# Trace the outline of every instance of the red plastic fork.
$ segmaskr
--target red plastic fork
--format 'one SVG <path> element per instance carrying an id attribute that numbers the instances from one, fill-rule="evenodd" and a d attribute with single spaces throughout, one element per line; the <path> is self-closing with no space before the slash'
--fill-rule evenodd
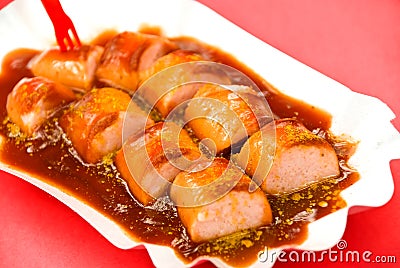
<path id="1" fill-rule="evenodd" d="M 74 48 L 79 48 L 81 45 L 81 43 L 74 26 L 71 20 L 64 11 L 59 1 L 60 0 L 41 0 L 42 3 L 45 9 L 53 24 L 55 32 L 57 42 L 59 46 L 61 51 L 66 51 L 71 50 Z"/>

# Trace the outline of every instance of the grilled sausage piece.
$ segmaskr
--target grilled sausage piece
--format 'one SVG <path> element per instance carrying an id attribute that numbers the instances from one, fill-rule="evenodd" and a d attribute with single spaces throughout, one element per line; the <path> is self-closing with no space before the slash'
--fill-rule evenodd
<path id="1" fill-rule="evenodd" d="M 13 122 L 20 127 L 23 132 L 29 136 L 33 135 L 52 114 L 65 105 L 76 99 L 75 95 L 72 90 L 60 84 L 43 77 L 35 77 L 33 78 L 23 78 L 17 83 L 10 94 L 8 95 L 6 107 L 8 115 Z"/>
<path id="2" fill-rule="evenodd" d="M 186 159 L 191 160 L 195 160 L 200 157 L 200 152 L 196 144 L 194 143 L 185 129 L 180 130 L 179 134 L 172 137 L 162 131 L 173 130 L 175 134 L 179 127 L 175 123 L 169 122 L 159 122 L 154 125 L 147 128 L 143 133 L 139 133 L 130 137 L 124 144 L 116 156 L 115 161 L 117 168 L 127 183 L 131 192 L 139 202 L 144 205 L 148 205 L 152 203 L 158 198 L 166 195 L 170 184 L 181 170 L 186 168 L 191 162 L 178 164 L 180 161 Z"/>
<path id="3" fill-rule="evenodd" d="M 94 89 L 87 93 L 64 114 L 60 119 L 60 124 L 64 131 L 68 136 L 77 152 L 84 161 L 90 163 L 95 163 L 101 160 L 105 156 L 121 148 L 123 136 L 127 137 L 145 128 L 145 124 L 152 124 L 152 120 L 147 118 L 146 114 L 137 106 L 131 102 L 130 96 L 126 93 L 114 88 L 102 88 L 98 89 Z"/>
<path id="4" fill-rule="evenodd" d="M 258 130 L 266 119 L 267 115 L 262 114 L 267 111 L 263 106 L 265 99 L 261 99 L 253 90 L 245 86 L 222 86 L 210 84 L 206 84 L 198 90 L 194 97 L 189 103 L 185 113 L 185 119 L 188 123 L 188 125 L 199 139 L 210 138 L 215 144 L 217 153 L 240 141 Z"/>
<path id="5" fill-rule="evenodd" d="M 140 79 L 142 82 L 144 81 L 154 74 L 163 70 L 169 67 L 179 64 L 188 62 L 199 61 L 203 58 L 198 54 L 194 52 L 187 50 L 175 50 L 157 59 L 150 65 L 146 68 L 142 68 L 140 75 Z"/>
<path id="6" fill-rule="evenodd" d="M 321 137 L 314 134 L 306 128 L 298 121 L 294 119 L 281 119 L 275 121 L 275 127 L 272 123 L 265 126 L 258 132 L 251 136 L 243 147 L 240 153 L 236 158 L 239 165 L 256 181 L 261 183 L 261 188 L 268 193 L 272 194 L 276 194 L 288 192 L 301 188 L 311 183 L 330 177 L 334 177 L 339 175 L 339 168 L 338 159 L 334 149 L 326 140 Z"/>
<path id="7" fill-rule="evenodd" d="M 66 86 L 76 88 L 85 91 L 89 90 L 92 88 L 95 78 L 95 73 L 104 49 L 100 46 L 94 46 L 84 45 L 78 49 L 74 49 L 70 51 L 62 52 L 57 48 L 52 48 L 44 51 L 30 61 L 28 65 L 29 65 L 32 72 L 35 76 L 43 76 L 60 83 Z"/>
<path id="8" fill-rule="evenodd" d="M 258 187 L 250 191 L 251 179 L 236 167 L 223 158 L 215 158 L 211 164 L 206 168 L 198 171 L 198 166 L 192 171 L 183 171 L 177 175 L 171 188 L 170 196 L 177 205 L 178 214 L 182 222 L 186 228 L 191 239 L 195 242 L 201 242 L 220 237 L 242 230 L 250 228 L 255 228 L 270 224 L 272 220 L 272 214 L 270 206 L 265 193 Z M 200 205 L 196 206 L 194 201 L 200 201 Z"/>
<path id="9" fill-rule="evenodd" d="M 136 91 L 139 81 L 139 72 L 148 68 L 159 58 L 171 51 L 177 49 L 177 47 L 174 43 L 163 37 L 131 32 L 123 32 L 110 39 L 107 43 L 96 74 L 98 80 L 105 83 L 110 86 L 123 89 L 132 92 Z"/>
<path id="10" fill-rule="evenodd" d="M 169 67 L 188 62 L 198 61 L 202 60 L 201 56 L 193 52 L 184 50 L 176 50 L 157 59 L 151 67 L 142 71 L 140 74 L 141 85 L 144 86 L 140 89 L 140 93 L 148 103 L 155 104 L 155 108 L 159 111 L 164 118 L 177 106 L 192 97 L 196 92 L 198 88 L 196 85 L 186 85 L 174 88 L 176 86 L 176 82 L 182 80 L 182 75 L 187 75 L 177 71 L 171 72 L 164 78 L 159 78 L 159 82 L 153 80 L 146 84 L 146 80 L 153 75 Z"/>

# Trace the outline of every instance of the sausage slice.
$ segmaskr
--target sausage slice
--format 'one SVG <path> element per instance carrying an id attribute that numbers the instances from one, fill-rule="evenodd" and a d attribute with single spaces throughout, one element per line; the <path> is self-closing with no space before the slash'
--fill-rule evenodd
<path id="1" fill-rule="evenodd" d="M 231 164 L 225 158 L 215 158 L 213 162 L 207 168 L 197 171 L 198 167 L 194 167 L 193 171 L 184 171 L 179 173 L 175 179 L 170 193 L 172 200 L 179 205 L 177 208 L 179 217 L 186 228 L 191 239 L 195 242 L 201 242 L 220 237 L 242 230 L 250 228 L 255 228 L 268 225 L 272 220 L 272 212 L 267 197 L 263 191 L 259 188 L 254 191 L 249 191 L 252 180 L 239 169 Z M 197 206 L 192 202 L 197 200 L 202 201 L 211 201 Z M 193 190 L 188 192 L 180 187 L 185 187 Z M 224 187 L 228 185 L 233 188 L 231 189 Z M 190 206 L 184 206 L 187 201 L 186 205 L 190 203 Z"/>
<path id="2" fill-rule="evenodd" d="M 72 90 L 60 84 L 43 77 L 35 77 L 33 78 L 23 78 L 17 83 L 10 94 L 8 95 L 6 107 L 8 115 L 13 122 L 19 126 L 21 130 L 29 136 L 33 135 L 52 114 L 65 105 L 76 99 L 76 97 Z"/>
<path id="3" fill-rule="evenodd" d="M 257 182 L 262 182 L 261 188 L 268 193 L 275 194 L 290 192 L 310 184 L 330 177 L 334 177 L 339 175 L 339 168 L 338 159 L 334 149 L 326 140 L 310 131 L 302 124 L 298 121 L 294 119 L 280 119 L 263 127 L 260 131 L 251 136 L 243 147 L 236 159 L 238 164 Z M 267 158 L 271 154 L 274 158 Z"/>

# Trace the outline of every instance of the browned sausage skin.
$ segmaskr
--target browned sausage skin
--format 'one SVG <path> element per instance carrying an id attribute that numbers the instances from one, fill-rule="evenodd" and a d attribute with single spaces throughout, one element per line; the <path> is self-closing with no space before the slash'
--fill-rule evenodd
<path id="1" fill-rule="evenodd" d="M 146 101 L 154 105 L 163 117 L 166 118 L 171 111 L 180 104 L 189 99 L 196 93 L 198 86 L 194 85 L 187 85 L 172 89 L 165 88 L 161 85 L 158 87 L 150 86 L 146 86 L 146 81 L 155 74 L 170 67 L 183 63 L 193 62 L 202 60 L 202 57 L 198 54 L 194 52 L 185 50 L 176 50 L 156 60 L 148 69 L 144 69 L 140 74 L 140 84 L 144 87 L 140 89 L 140 93 Z"/>
<path id="2" fill-rule="evenodd" d="M 203 59 L 200 55 L 192 51 L 186 50 L 175 50 L 157 59 L 150 65 L 146 68 L 141 68 L 140 79 L 142 83 L 144 81 L 154 74 L 167 68 L 178 64 L 183 63 L 195 61 L 199 61 Z"/>
<path id="3" fill-rule="evenodd" d="M 177 49 L 177 47 L 174 43 L 163 37 L 125 31 L 119 34 L 114 37 L 107 42 L 105 49 L 100 61 L 100 64 L 96 72 L 97 79 L 105 84 L 132 92 L 136 90 L 140 80 L 139 73 L 140 72 L 148 68 L 159 58 L 171 51 Z"/>
<path id="4" fill-rule="evenodd" d="M 174 165 L 170 160 L 179 161 L 184 157 L 189 160 L 195 160 L 200 157 L 200 151 L 185 129 L 180 130 L 177 141 L 178 143 L 174 149 L 170 149 L 164 144 L 173 141 L 168 137 L 163 136 L 163 131 L 166 128 L 179 128 L 174 122 L 159 122 L 154 125 L 146 128 L 145 132 L 134 135 L 129 138 L 117 154 L 115 160 L 116 165 L 123 178 L 126 180 L 131 191 L 138 201 L 144 205 L 148 205 L 154 202 L 158 198 L 166 195 L 170 184 L 181 170 L 180 168 L 186 168 Z"/>
<path id="5" fill-rule="evenodd" d="M 217 153 L 220 152 L 250 135 L 259 130 L 261 123 L 257 111 L 262 111 L 262 109 L 253 109 L 252 104 L 258 105 L 260 99 L 253 90 L 245 86 L 237 86 L 233 85 L 225 86 L 210 84 L 204 84 L 197 92 L 189 103 L 185 113 L 185 118 L 188 123 L 188 125 L 199 139 L 210 138 L 215 144 Z"/>
<path id="6" fill-rule="evenodd" d="M 10 94 L 8 95 L 6 107 L 8 115 L 13 122 L 18 125 L 23 132 L 29 136 L 33 135 L 53 113 L 70 102 L 76 99 L 75 95 L 72 90 L 60 84 L 43 77 L 35 77 L 33 78 L 24 78 L 17 83 Z"/>
<path id="7" fill-rule="evenodd" d="M 104 49 L 100 46 L 83 45 L 81 48 L 68 51 L 62 52 L 57 48 L 52 48 L 44 51 L 32 59 L 29 63 L 32 73 L 36 76 L 43 76 L 60 83 L 66 86 L 78 89 L 84 91 L 90 90 L 94 84 L 95 78 L 95 73 Z"/>
<path id="8" fill-rule="evenodd" d="M 123 123 L 127 126 L 124 130 L 128 132 L 124 135 L 128 135 L 139 131 L 144 128 L 146 124 L 152 124 L 152 120 L 147 118 L 146 114 L 138 107 L 132 103 L 130 96 L 126 93 L 114 88 L 101 88 L 99 89 L 94 89 L 87 93 L 76 103 L 60 118 L 60 124 L 71 141 L 81 158 L 88 163 L 95 163 L 99 161 L 108 154 L 118 150 L 122 146 L 123 130 Z"/>

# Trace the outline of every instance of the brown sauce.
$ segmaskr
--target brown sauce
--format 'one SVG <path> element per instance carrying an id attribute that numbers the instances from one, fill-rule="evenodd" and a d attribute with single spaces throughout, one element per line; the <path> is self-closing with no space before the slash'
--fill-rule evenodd
<path id="1" fill-rule="evenodd" d="M 32 75 L 25 65 L 35 55 L 36 51 L 25 49 L 16 50 L 8 54 L 3 61 L 0 79 L 0 121 L 0 134 L 5 137 L 0 153 L 0 160 L 13 168 L 35 176 L 47 183 L 57 187 L 94 208 L 121 226 L 134 240 L 168 246 L 174 249 L 177 255 L 187 263 L 202 255 L 215 256 L 234 266 L 250 264 L 256 260 L 258 252 L 266 247 L 299 244 L 307 238 L 307 224 L 315 220 L 346 206 L 345 201 L 340 196 L 340 191 L 356 182 L 359 174 L 346 166 L 346 162 L 351 153 L 352 144 L 336 146 L 339 142 L 327 135 L 331 120 L 331 116 L 322 110 L 282 94 L 255 74 L 250 69 L 218 49 L 209 47 L 185 37 L 175 39 L 181 46 L 195 50 L 208 55 L 210 59 L 230 65 L 242 71 L 252 78 L 264 92 L 273 112 L 280 117 L 297 117 L 310 129 L 319 131 L 319 135 L 325 135 L 335 148 L 341 148 L 338 154 L 341 165 L 341 174 L 339 178 L 318 183 L 291 194 L 276 196 L 268 196 L 273 212 L 274 222 L 269 226 L 253 230 L 245 230 L 226 237 L 199 244 L 193 243 L 187 235 L 175 208 L 167 197 L 158 201 L 152 207 L 143 207 L 136 201 L 111 161 L 96 165 L 88 165 L 81 163 L 75 155 L 73 149 L 61 138 L 62 131 L 58 126 L 57 115 L 41 129 L 42 137 L 35 140 L 28 140 L 12 137 L 12 124 L 7 121 L 6 102 L 7 96 L 17 82 L 23 77 Z M 104 44 L 106 40 L 104 36 L 96 39 L 97 44 Z"/>

